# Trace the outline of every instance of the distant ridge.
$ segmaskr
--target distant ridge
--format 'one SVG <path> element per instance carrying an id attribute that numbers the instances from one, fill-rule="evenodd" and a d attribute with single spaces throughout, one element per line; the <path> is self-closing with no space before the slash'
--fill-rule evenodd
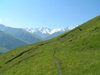
<path id="1" fill-rule="evenodd" d="M 34 34 L 30 34 L 32 33 L 26 31 L 26 30 L 20 28 L 16 28 L 8 27 L 4 25 L 0 24 L 0 54 L 3 53 L 7 52 L 9 50 L 13 49 L 17 47 L 22 46 L 29 44 L 38 43 L 36 42 L 44 41 L 42 40 L 44 39 L 39 36 Z"/>
<path id="2" fill-rule="evenodd" d="M 14 36 L 20 39 L 21 40 L 22 40 L 28 43 L 29 44 L 30 44 L 42 41 L 43 39 L 39 36 L 35 34 L 32 34 L 21 28 L 14 28 L 5 26 L 1 24 L 0 25 L 0 30 L 2 30 L 2 31 Z"/>
<path id="3" fill-rule="evenodd" d="M 6 33 L 2 31 L 0 31 L 0 47 L 3 47 L 8 49 L 8 50 L 21 46 L 28 44 L 27 43 L 13 36 Z"/>

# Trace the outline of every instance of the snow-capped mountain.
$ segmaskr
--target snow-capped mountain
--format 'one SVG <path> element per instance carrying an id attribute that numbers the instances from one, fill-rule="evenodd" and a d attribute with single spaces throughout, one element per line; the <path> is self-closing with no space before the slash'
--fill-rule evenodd
<path id="1" fill-rule="evenodd" d="M 32 33 L 41 32 L 43 34 L 53 34 L 57 32 L 63 32 L 73 29 L 73 28 L 74 27 L 70 26 L 66 28 L 57 28 L 51 29 L 46 27 L 34 28 L 26 28 L 26 30 Z"/>
<path id="2" fill-rule="evenodd" d="M 47 39 L 53 38 L 59 35 L 72 29 L 74 28 L 71 26 L 68 27 L 64 28 L 57 28 L 51 29 L 46 27 L 32 28 L 26 28 L 27 31 L 38 35 L 43 37 Z"/>

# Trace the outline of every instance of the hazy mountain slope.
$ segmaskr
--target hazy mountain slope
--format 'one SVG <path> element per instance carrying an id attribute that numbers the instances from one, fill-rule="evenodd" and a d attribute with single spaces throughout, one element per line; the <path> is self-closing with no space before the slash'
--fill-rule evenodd
<path id="1" fill-rule="evenodd" d="M 0 25 L 0 30 L 5 31 L 3 32 L 9 33 L 9 34 L 14 36 L 30 44 L 42 41 L 42 38 L 40 36 L 33 34 L 30 33 L 23 29 L 19 28 L 15 28 L 7 27 L 3 25 Z"/>
<path id="2" fill-rule="evenodd" d="M 0 54 L 4 53 L 10 50 L 7 49 L 2 47 L 1 47 L 0 48 Z"/>
<path id="3" fill-rule="evenodd" d="M 11 49 L 21 46 L 28 44 L 27 43 L 23 41 L 18 39 L 15 37 L 4 32 L 0 31 L 0 47 L 7 48 L 7 49 Z"/>
<path id="4" fill-rule="evenodd" d="M 25 46 L 18 48 L 15 49 L 5 54 L 1 55 L 0 56 L 0 73 L 3 75 L 99 75 L 100 73 L 100 52 L 100 16 L 99 16 L 95 18 L 68 32 L 63 34 L 56 38 L 43 42 L 31 45 Z"/>

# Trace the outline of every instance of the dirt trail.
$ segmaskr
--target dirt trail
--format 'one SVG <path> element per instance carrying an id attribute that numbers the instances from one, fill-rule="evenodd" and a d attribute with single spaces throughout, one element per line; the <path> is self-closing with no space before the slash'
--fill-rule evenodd
<path id="1" fill-rule="evenodd" d="M 56 66 L 58 70 L 58 75 L 62 75 L 62 74 L 59 62 L 58 61 L 56 58 L 56 50 L 54 50 L 53 58 L 55 62 Z"/>

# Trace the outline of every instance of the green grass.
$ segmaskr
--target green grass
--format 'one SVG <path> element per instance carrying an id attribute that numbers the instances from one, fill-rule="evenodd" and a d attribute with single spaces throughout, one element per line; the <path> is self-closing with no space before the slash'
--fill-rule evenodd
<path id="1" fill-rule="evenodd" d="M 100 73 L 100 36 L 100 16 L 97 16 L 97 17 L 79 26 L 72 30 L 57 37 L 53 39 L 46 41 L 38 43 L 31 45 L 24 46 L 19 48 L 17 48 L 4 54 L 0 55 L 0 74 L 3 75 L 59 75 L 58 69 L 55 62 L 53 58 L 54 51 L 56 51 L 56 58 L 59 63 L 60 69 L 62 73 L 62 75 L 99 75 Z M 23 55 L 18 56 L 20 53 Z M 11 60 L 9 63 L 6 63 L 10 60 Z M 22 54 L 22 52 L 23 52 L 25 53 Z M 12 60 L 10 59 L 14 59 Z M 29 51 L 26 51 L 27 50 Z"/>

